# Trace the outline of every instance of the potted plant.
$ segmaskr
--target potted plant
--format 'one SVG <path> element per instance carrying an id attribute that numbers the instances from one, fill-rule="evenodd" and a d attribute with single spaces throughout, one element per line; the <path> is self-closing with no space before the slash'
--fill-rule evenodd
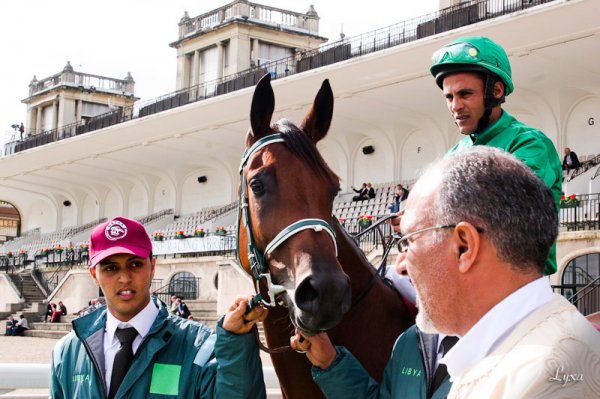
<path id="1" fill-rule="evenodd" d="M 175 235 L 175 239 L 182 239 L 186 238 L 185 233 L 184 235 L 184 231 L 176 231 Z"/>
<path id="2" fill-rule="evenodd" d="M 89 244 L 87 243 L 80 243 L 78 247 L 78 252 L 81 253 L 88 252 L 89 246 Z"/>
<path id="3" fill-rule="evenodd" d="M 364 229 L 372 225 L 372 216 L 368 215 L 361 215 L 359 218 L 358 223 L 360 228 Z"/>
<path id="4" fill-rule="evenodd" d="M 19 252 L 19 256 L 22 258 L 27 258 L 27 251 L 24 249 L 20 249 Z"/>
<path id="5" fill-rule="evenodd" d="M 60 244 L 59 244 L 54 247 L 54 253 L 59 254 L 61 254 L 63 251 L 63 249 Z"/>
<path id="6" fill-rule="evenodd" d="M 571 208 L 579 206 L 580 202 L 580 201 L 576 196 L 576 194 L 572 194 L 568 196 L 563 195 L 561 196 L 560 205 L 561 208 Z"/>
<path id="7" fill-rule="evenodd" d="M 12 251 L 8 251 L 6 254 L 6 255 L 8 258 L 12 258 L 13 257 L 13 253 Z"/>
<path id="8" fill-rule="evenodd" d="M 194 231 L 194 236 L 199 237 L 203 237 L 205 236 L 205 232 L 203 228 L 196 228 Z"/>
<path id="9" fill-rule="evenodd" d="M 344 226 L 345 226 L 345 223 L 346 219 L 344 218 L 339 218 L 338 220 L 341 225 Z"/>
<path id="10" fill-rule="evenodd" d="M 227 234 L 225 227 L 221 226 L 219 227 L 217 227 L 215 233 L 217 235 L 221 235 L 223 236 Z"/>
<path id="11" fill-rule="evenodd" d="M 45 247 L 40 250 L 40 255 L 44 256 L 48 256 L 49 252 L 49 249 L 46 247 Z"/>
<path id="12" fill-rule="evenodd" d="M 73 253 L 74 252 L 74 248 L 72 244 L 69 243 L 65 249 L 66 253 L 69 254 Z"/>
<path id="13" fill-rule="evenodd" d="M 164 236 L 162 232 L 158 231 L 155 231 L 153 235 L 153 240 L 156 241 L 162 241 L 164 240 Z"/>

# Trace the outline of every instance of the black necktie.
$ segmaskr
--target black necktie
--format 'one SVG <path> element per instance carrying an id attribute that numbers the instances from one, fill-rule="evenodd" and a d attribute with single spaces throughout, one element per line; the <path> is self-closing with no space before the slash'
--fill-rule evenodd
<path id="1" fill-rule="evenodd" d="M 438 366 L 434 375 L 431 392 L 434 393 L 441 384 L 444 379 L 447 375 L 447 368 L 445 364 L 440 363 Z M 442 356 L 444 356 L 454 345 L 458 340 L 458 337 L 452 336 L 446 336 L 442 341 L 441 345 L 442 347 Z"/>
<path id="2" fill-rule="evenodd" d="M 115 333 L 121 345 L 115 355 L 111 377 L 111 381 L 108 398 L 113 399 L 131 364 L 133 359 L 133 354 L 132 343 L 138 334 L 135 328 L 131 327 L 129 328 L 117 329 Z"/>

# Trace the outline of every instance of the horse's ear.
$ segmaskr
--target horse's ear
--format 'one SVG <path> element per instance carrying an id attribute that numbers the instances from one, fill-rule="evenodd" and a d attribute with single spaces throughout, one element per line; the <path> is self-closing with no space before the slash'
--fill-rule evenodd
<path id="1" fill-rule="evenodd" d="M 315 143 L 322 139 L 327 133 L 331 123 L 333 112 L 334 98 L 332 90 L 328 79 L 324 80 L 320 89 L 316 96 L 314 101 L 303 121 L 300 127 Z"/>
<path id="2" fill-rule="evenodd" d="M 270 125 L 273 112 L 274 112 L 275 102 L 274 94 L 270 83 L 271 75 L 267 73 L 259 81 L 255 89 L 252 101 L 250 115 L 251 129 L 247 138 L 247 142 L 251 141 L 253 142 L 271 133 Z"/>

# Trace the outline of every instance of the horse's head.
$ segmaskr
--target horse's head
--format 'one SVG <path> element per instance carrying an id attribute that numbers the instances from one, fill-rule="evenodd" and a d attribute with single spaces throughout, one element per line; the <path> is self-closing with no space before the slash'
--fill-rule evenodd
<path id="1" fill-rule="evenodd" d="M 331 225 L 333 200 L 339 190 L 339 178 L 329 169 L 316 148 L 316 143 L 326 135 L 330 125 L 333 111 L 333 95 L 329 82 L 325 80 L 303 122 L 299 128 L 284 118 L 271 125 L 275 102 L 269 75 L 265 75 L 258 84 L 253 97 L 250 116 L 251 126 L 246 138 L 247 149 L 242 164 L 242 181 L 240 189 L 242 203 L 247 202 L 247 208 L 241 212 L 238 235 L 240 260 L 247 272 L 256 278 L 260 274 L 270 274 L 273 284 L 284 287 L 284 301 L 289 308 L 290 318 L 295 326 L 308 333 L 327 330 L 336 325 L 350 308 L 351 297 L 349 280 L 337 259 L 335 238 Z M 253 254 L 255 259 L 262 258 L 264 270 L 253 270 L 248 259 L 248 253 Z"/>

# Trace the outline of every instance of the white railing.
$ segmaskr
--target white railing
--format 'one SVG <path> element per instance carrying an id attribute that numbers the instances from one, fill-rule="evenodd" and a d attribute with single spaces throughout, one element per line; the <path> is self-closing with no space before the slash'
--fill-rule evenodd
<path id="1" fill-rule="evenodd" d="M 48 398 L 48 392 L 24 393 L 14 392 L 16 393 L 10 393 L 16 390 L 49 389 L 49 378 L 50 368 L 49 364 L 10 364 L 0 364 L 0 394 L 3 399 L 33 399 Z M 279 388 L 279 384 L 275 373 L 273 367 L 263 367 L 263 372 L 268 399 L 278 399 L 282 398 L 281 392 Z"/>

